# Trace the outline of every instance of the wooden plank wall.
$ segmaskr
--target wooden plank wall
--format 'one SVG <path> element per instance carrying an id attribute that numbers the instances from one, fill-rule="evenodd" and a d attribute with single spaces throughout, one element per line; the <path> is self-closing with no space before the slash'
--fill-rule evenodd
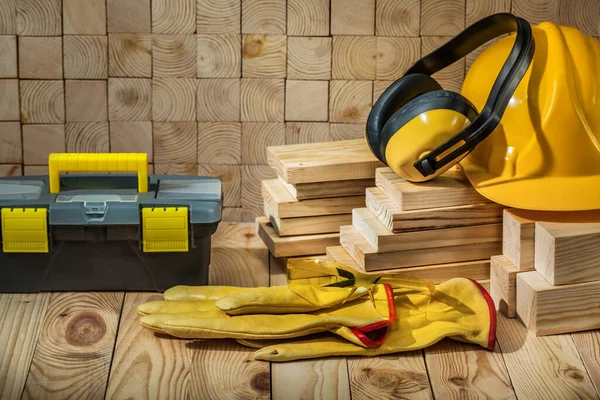
<path id="1" fill-rule="evenodd" d="M 535 23 L 547 20 L 578 27 L 592 36 L 600 36 L 600 2 L 585 0 L 304 0 L 62 0 L 2 0 L 0 8 L 0 176 L 45 173 L 48 151 L 88 152 L 148 152 L 155 173 L 204 174 L 219 176 L 224 180 L 225 219 L 251 221 L 262 212 L 259 180 L 276 177 L 266 163 L 265 146 L 362 137 L 369 110 L 382 91 L 422 54 L 431 51 L 470 24 L 491 13 L 511 11 Z M 437 75 L 444 88 L 459 90 L 466 70 L 474 59 L 473 55 Z"/>

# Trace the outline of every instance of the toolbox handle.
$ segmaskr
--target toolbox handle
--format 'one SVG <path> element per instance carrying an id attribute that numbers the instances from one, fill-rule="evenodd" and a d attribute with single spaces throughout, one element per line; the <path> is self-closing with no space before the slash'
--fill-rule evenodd
<path id="1" fill-rule="evenodd" d="M 137 172 L 138 176 L 138 192 L 145 193 L 148 191 L 148 158 L 146 153 L 51 153 L 49 156 L 49 177 L 50 193 L 59 193 L 60 189 L 60 172 Z"/>

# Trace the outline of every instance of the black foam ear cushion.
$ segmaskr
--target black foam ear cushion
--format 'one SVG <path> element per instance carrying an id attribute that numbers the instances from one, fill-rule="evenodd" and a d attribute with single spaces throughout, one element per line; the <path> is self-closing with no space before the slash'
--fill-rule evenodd
<path id="1" fill-rule="evenodd" d="M 470 121 L 474 120 L 478 114 L 476 107 L 466 98 L 458 93 L 444 90 L 437 90 L 426 93 L 411 100 L 403 107 L 394 113 L 386 122 L 381 131 L 379 138 L 379 152 L 382 156 L 382 161 L 386 164 L 385 155 L 385 151 L 388 143 L 392 136 L 403 126 L 414 118 L 423 113 L 431 110 L 440 109 L 444 109 L 453 110 L 462 114 Z"/>
<path id="2" fill-rule="evenodd" d="M 380 161 L 384 162 L 384 154 L 381 153 L 380 136 L 383 128 L 386 123 L 393 115 L 410 101 L 424 94 L 429 92 L 442 90 L 442 87 L 430 76 L 423 74 L 411 74 L 398 79 L 385 90 L 373 106 L 369 115 L 366 126 L 366 134 L 367 140 L 372 152 Z"/>

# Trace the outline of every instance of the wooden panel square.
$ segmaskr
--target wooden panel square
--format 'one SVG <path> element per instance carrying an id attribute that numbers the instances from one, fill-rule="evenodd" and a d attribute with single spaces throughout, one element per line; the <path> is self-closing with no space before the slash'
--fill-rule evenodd
<path id="1" fill-rule="evenodd" d="M 252 123 L 244 122 L 242 125 L 242 162 L 245 164 L 267 164 L 267 153 L 266 148 L 269 146 L 285 145 L 285 123 Z"/>
<path id="2" fill-rule="evenodd" d="M 153 163 L 153 135 L 151 122 L 110 122 L 110 148 L 111 152 L 138 153 L 146 153 L 148 156 L 148 161 Z"/>
<path id="3" fill-rule="evenodd" d="M 108 120 L 107 101 L 107 81 L 102 81 L 65 80 L 66 116 L 66 121 L 73 122 L 102 122 Z"/>
<path id="4" fill-rule="evenodd" d="M 197 117 L 198 121 L 240 121 L 240 79 L 199 79 L 197 87 Z"/>
<path id="5" fill-rule="evenodd" d="M 242 166 L 236 165 L 225 165 L 203 164 L 199 164 L 197 168 L 197 174 L 200 176 L 212 176 L 220 178 L 222 181 L 223 197 L 223 207 L 237 207 L 241 206 L 242 180 Z"/>
<path id="6" fill-rule="evenodd" d="M 460 92 L 465 73 L 465 59 L 463 58 L 452 65 L 433 75 L 433 78 L 437 80 L 444 89 Z M 453 37 L 422 37 L 422 41 L 421 54 L 424 56 L 434 51 Z"/>
<path id="7" fill-rule="evenodd" d="M 0 177 L 21 176 L 22 176 L 22 165 L 20 164 L 0 164 Z"/>
<path id="8" fill-rule="evenodd" d="M 197 176 L 198 172 L 198 164 L 155 164 L 154 167 L 154 174 L 174 175 L 178 175 Z"/>
<path id="9" fill-rule="evenodd" d="M 241 0 L 197 0 L 196 12 L 197 14 L 197 34 L 226 34 L 235 33 L 239 34 L 241 30 Z"/>
<path id="10" fill-rule="evenodd" d="M 331 141 L 329 126 L 329 123 L 323 122 L 288 122 L 286 125 L 286 144 L 293 144 L 310 143 Z"/>
<path id="11" fill-rule="evenodd" d="M 120 78 L 109 78 L 108 83 L 108 95 L 109 121 L 152 121 L 152 85 L 150 79 Z"/>
<path id="12" fill-rule="evenodd" d="M 373 35 L 375 24 L 375 0 L 331 0 L 331 35 Z"/>
<path id="13" fill-rule="evenodd" d="M 373 36 L 333 36 L 332 75 L 332 79 L 361 80 L 371 80 L 375 79 L 377 58 L 377 38 Z"/>
<path id="14" fill-rule="evenodd" d="M 287 75 L 289 79 L 328 80 L 331 78 L 331 63 L 332 41 L 332 37 L 288 37 L 288 60 Z"/>
<path id="15" fill-rule="evenodd" d="M 242 49 L 242 76 L 248 78 L 286 78 L 286 58 L 287 48 L 285 35 L 244 35 Z"/>
<path id="16" fill-rule="evenodd" d="M 330 122 L 361 123 L 365 123 L 372 106 L 372 92 L 373 94 L 372 82 L 368 81 L 330 81 L 330 104 L 329 108 L 330 116 Z"/>
<path id="17" fill-rule="evenodd" d="M 286 0 L 242 0 L 242 34 L 270 34 L 272 35 L 286 34 Z"/>
<path id="18" fill-rule="evenodd" d="M 0 164 L 22 163 L 22 149 L 21 126 L 19 122 L 0 122 Z"/>
<path id="19" fill-rule="evenodd" d="M 255 121 L 259 122 L 274 121 L 284 121 L 284 79 L 241 79 L 241 121 Z"/>
<path id="20" fill-rule="evenodd" d="M 36 124 L 34 125 L 22 125 L 24 163 L 35 165 L 48 165 L 48 155 L 53 152 L 66 152 L 65 126 L 62 124 Z"/>
<path id="21" fill-rule="evenodd" d="M 577 1 L 561 0 L 563 1 L 558 1 L 555 19 L 558 25 L 575 27 L 587 35 L 594 36 L 600 34 L 600 1 Z"/>
<path id="22" fill-rule="evenodd" d="M 0 35 L 13 35 L 17 33 L 16 26 L 16 0 L 4 0 L 0 2 Z"/>
<path id="23" fill-rule="evenodd" d="M 0 58 L 0 78 L 18 78 L 17 59 L 17 41 L 16 36 L 0 36 L 0 54 L 2 55 Z"/>
<path id="24" fill-rule="evenodd" d="M 288 121 L 328 121 L 329 81 L 301 81 L 289 80 L 286 82 L 285 119 Z"/>
<path id="25" fill-rule="evenodd" d="M 23 168 L 23 176 L 27 176 L 48 175 L 48 166 L 46 165 L 24 165 Z"/>
<path id="26" fill-rule="evenodd" d="M 488 0 L 466 0 L 466 25 L 469 26 L 483 18 L 496 13 L 505 12 L 511 12 L 511 0 L 496 0 L 492 1 Z"/>
<path id="27" fill-rule="evenodd" d="M 61 0 L 18 0 L 16 3 L 16 18 L 17 34 L 25 36 L 58 36 L 62 34 Z"/>
<path id="28" fill-rule="evenodd" d="M 373 84 L 373 103 L 374 105 L 384 91 L 395 81 L 391 80 L 388 80 L 386 81 L 375 81 Z"/>
<path id="29" fill-rule="evenodd" d="M 109 152 L 109 126 L 107 122 L 67 122 L 65 125 L 66 141 L 66 151 L 72 153 L 104 153 Z"/>
<path id="30" fill-rule="evenodd" d="M 0 82 L 0 121 L 19 121 L 20 117 L 19 110 L 19 81 L 16 79 L 2 79 Z"/>
<path id="31" fill-rule="evenodd" d="M 21 80 L 20 85 L 21 121 L 24 123 L 61 123 L 65 121 L 65 101 L 63 81 L 37 80 Z M 4 110 L 4 107 L 0 105 L 0 110 Z M 3 82 L 0 81 L 0 88 Z"/>
<path id="32" fill-rule="evenodd" d="M 198 35 L 198 53 L 197 57 L 198 65 L 197 76 L 200 78 L 239 78 L 241 70 L 241 35 Z"/>
<path id="33" fill-rule="evenodd" d="M 241 124 L 238 122 L 202 122 L 198 124 L 198 164 L 241 164 L 242 144 Z"/>
<path id="34" fill-rule="evenodd" d="M 152 113 L 154 121 L 196 121 L 196 79 L 157 78 L 153 80 L 152 105 L 153 103 Z"/>
<path id="35" fill-rule="evenodd" d="M 382 36 L 418 37 L 420 29 L 420 18 L 421 0 L 376 0 L 376 35 Z"/>
<path id="36" fill-rule="evenodd" d="M 377 71 L 376 78 L 379 80 L 395 80 L 401 77 L 407 69 L 411 66 L 420 58 L 421 50 L 421 38 L 416 38 L 377 37 Z"/>
<path id="37" fill-rule="evenodd" d="M 147 34 L 109 34 L 109 76 L 114 77 L 152 77 L 152 46 L 151 35 Z"/>
<path id="38" fill-rule="evenodd" d="M 157 164 L 177 164 L 196 163 L 197 159 L 197 126 L 196 122 L 155 122 L 153 135 L 154 139 L 154 162 Z"/>
<path id="39" fill-rule="evenodd" d="M 276 173 L 272 168 L 266 165 L 242 165 L 242 178 L 241 182 L 242 186 L 242 193 L 241 204 L 243 208 L 251 214 L 249 217 L 264 216 L 263 205 L 264 207 L 261 187 L 261 181 L 263 180 L 276 178 Z"/>
<path id="40" fill-rule="evenodd" d="M 108 42 L 106 36 L 65 36 L 63 39 L 64 61 L 64 75 L 65 79 L 106 79 L 108 75 L 107 71 L 108 67 L 108 59 L 107 54 Z"/>
<path id="41" fill-rule="evenodd" d="M 153 47 L 152 51 L 153 57 L 153 77 L 159 77 L 186 78 L 195 78 L 197 73 L 197 41 L 195 35 L 153 35 Z"/>
<path id="42" fill-rule="evenodd" d="M 568 5 L 573 5 L 574 1 L 564 0 L 512 0 L 512 13 L 527 20 L 530 24 L 535 25 L 545 21 L 552 22 L 556 22 L 558 3 L 563 1 Z M 597 13 L 595 17 L 598 24 Z"/>
<path id="43" fill-rule="evenodd" d="M 107 30 L 111 33 L 151 33 L 151 11 L 150 0 L 107 0 Z"/>
<path id="44" fill-rule="evenodd" d="M 152 0 L 152 32 L 164 34 L 192 34 L 196 32 L 196 0 Z"/>
<path id="45" fill-rule="evenodd" d="M 331 139 L 335 141 L 342 140 L 364 139 L 365 135 L 365 128 L 364 124 L 335 123 L 331 123 L 330 126 L 330 133 Z"/>
<path id="46" fill-rule="evenodd" d="M 329 36 L 329 23 L 330 17 L 329 0 L 288 0 L 287 5 L 287 34 L 291 36 Z"/>
<path id="47" fill-rule="evenodd" d="M 222 221 L 225 222 L 241 222 L 242 220 L 242 208 L 240 207 L 224 207 L 222 211 Z"/>
<path id="48" fill-rule="evenodd" d="M 446 0 L 442 1 L 436 0 L 421 0 L 421 36 L 445 36 L 456 35 L 462 31 L 465 27 L 465 0 Z"/>
<path id="49" fill-rule="evenodd" d="M 22 79 L 63 79 L 63 51 L 62 47 L 63 39 L 60 37 L 19 37 L 19 74 Z"/>
<path id="50" fill-rule="evenodd" d="M 62 0 L 63 4 L 63 34 L 68 35 L 74 34 L 77 35 L 106 35 L 106 0 Z"/>

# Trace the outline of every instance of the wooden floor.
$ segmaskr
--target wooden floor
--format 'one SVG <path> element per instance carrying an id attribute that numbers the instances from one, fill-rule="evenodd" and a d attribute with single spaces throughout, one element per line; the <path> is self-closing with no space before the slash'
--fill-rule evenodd
<path id="1" fill-rule="evenodd" d="M 343 399 L 426 398 L 559 399 L 596 399 L 600 397 L 600 331 L 539 338 L 532 337 L 518 321 L 499 317 L 497 351 L 491 352 L 458 342 L 444 341 L 423 351 L 373 358 L 336 358 L 276 364 L 252 360 L 252 352 L 231 341 L 190 341 L 159 338 L 140 327 L 135 307 L 142 302 L 161 298 L 157 293 L 44 293 L 40 294 L 0 294 L 0 399 L 30 399 L 53 398 L 94 399 L 98 398 L 121 399 L 131 398 L 248 399 L 264 398 L 285 399 Z M 283 283 L 285 278 L 280 270 L 269 271 L 268 252 L 256 235 L 254 225 L 222 223 L 214 239 L 210 284 L 253 286 Z"/>

